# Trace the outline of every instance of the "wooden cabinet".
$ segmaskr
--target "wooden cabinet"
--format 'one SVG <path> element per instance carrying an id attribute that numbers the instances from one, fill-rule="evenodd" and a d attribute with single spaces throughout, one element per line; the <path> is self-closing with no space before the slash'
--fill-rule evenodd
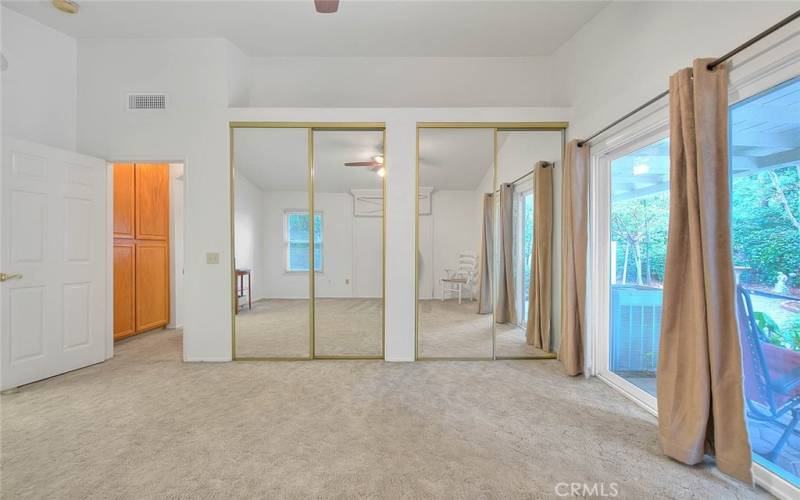
<path id="1" fill-rule="evenodd" d="M 134 232 L 135 195 L 134 188 L 134 164 L 115 164 L 113 169 L 114 191 L 113 201 L 114 203 L 114 238 L 134 238 Z"/>
<path id="2" fill-rule="evenodd" d="M 169 233 L 169 174 L 168 165 L 162 164 L 137 164 L 135 170 L 135 238 L 141 240 L 152 240 L 167 241 Z"/>
<path id="3" fill-rule="evenodd" d="M 136 273 L 135 282 L 136 304 L 136 323 L 137 331 L 143 331 L 166 325 L 169 321 L 169 251 L 166 242 L 153 241 L 136 243 Z"/>
<path id="4" fill-rule="evenodd" d="M 170 315 L 169 236 L 169 164 L 114 164 L 114 338 L 117 340 L 168 324 Z"/>
<path id="5" fill-rule="evenodd" d="M 114 246 L 114 339 L 123 338 L 135 334 L 137 330 L 135 310 L 135 282 L 136 270 L 135 247 L 132 239 L 115 239 Z"/>

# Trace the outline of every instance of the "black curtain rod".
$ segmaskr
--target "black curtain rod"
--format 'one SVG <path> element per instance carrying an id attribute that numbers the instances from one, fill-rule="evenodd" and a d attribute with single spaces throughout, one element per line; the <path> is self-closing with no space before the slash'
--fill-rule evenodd
<path id="1" fill-rule="evenodd" d="M 724 62 L 778 30 L 792 22 L 800 18 L 800 9 L 792 14 L 738 46 L 722 56 L 707 65 L 707 70 L 712 70 Z M 583 145 L 627 119 L 642 110 L 669 94 L 669 90 L 661 93 L 633 110 L 622 117 L 596 132 L 587 138 L 577 143 L 578 147 L 583 147 Z"/>
<path id="2" fill-rule="evenodd" d="M 535 169 L 529 171 L 516 179 L 513 181 L 505 183 L 501 183 L 502 186 L 502 184 L 506 184 L 513 185 L 531 175 L 534 173 Z M 543 168 L 554 167 L 555 165 L 554 163 L 550 162 L 542 162 L 545 164 L 541 167 Z M 499 188 L 494 191 L 495 192 L 499 191 Z"/>

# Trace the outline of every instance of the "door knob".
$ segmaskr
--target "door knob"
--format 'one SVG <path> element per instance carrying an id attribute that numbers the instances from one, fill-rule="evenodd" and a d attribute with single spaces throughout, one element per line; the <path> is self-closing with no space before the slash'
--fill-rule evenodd
<path id="1" fill-rule="evenodd" d="M 23 275 L 21 274 L 12 274 L 0 273 L 0 282 L 4 282 L 10 280 L 18 279 L 22 279 Z"/>

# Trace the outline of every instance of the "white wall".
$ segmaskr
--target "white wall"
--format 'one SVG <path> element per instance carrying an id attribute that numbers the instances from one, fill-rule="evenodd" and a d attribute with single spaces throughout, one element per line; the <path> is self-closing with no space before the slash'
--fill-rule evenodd
<path id="1" fill-rule="evenodd" d="M 416 121 L 563 121 L 569 116 L 569 109 L 561 108 L 227 108 L 230 97 L 227 79 L 227 41 L 196 39 L 144 40 L 113 40 L 80 40 L 78 52 L 78 145 L 81 152 L 113 160 L 140 159 L 177 160 L 186 162 L 186 233 L 184 360 L 226 360 L 231 358 L 230 280 L 231 276 L 229 193 L 229 121 L 280 121 L 385 122 L 387 126 L 386 315 L 386 359 L 391 360 L 412 360 L 414 356 L 414 284 L 415 243 L 414 234 Z M 123 101 L 127 92 L 167 92 L 169 110 L 157 112 L 127 112 Z M 220 265 L 206 264 L 206 252 L 219 252 Z"/>
<path id="2" fill-rule="evenodd" d="M 252 300 L 256 300 L 266 297 L 264 264 L 265 260 L 264 239 L 264 192 L 251 181 L 247 176 L 240 172 L 236 172 L 235 179 L 234 228 L 235 242 L 235 265 L 237 269 L 246 269 L 250 270 Z M 240 302 L 247 301 L 244 297 Z"/>
<path id="3" fill-rule="evenodd" d="M 441 298 L 442 289 L 440 280 L 445 274 L 445 269 L 454 270 L 457 266 L 459 255 L 463 253 L 472 253 L 476 255 L 480 254 L 480 236 L 482 220 L 481 208 L 476 201 L 476 191 L 468 190 L 433 190 L 431 201 L 431 215 L 420 216 L 420 249 L 428 249 L 422 254 L 424 271 L 427 275 L 427 279 L 420 283 L 420 299 Z M 422 231 L 423 225 L 431 227 L 429 231 Z"/>
<path id="4" fill-rule="evenodd" d="M 77 86 L 77 44 L 76 40 L 17 13 L 5 7 L 0 7 L 0 20 L 2 36 L 2 53 L 8 62 L 8 69 L 2 73 L 2 134 L 68 150 L 76 150 Z"/>
<path id="5" fill-rule="evenodd" d="M 182 39 L 159 40 L 83 39 L 78 42 L 78 151 L 110 160 L 171 160 L 185 162 L 185 284 L 184 360 L 222 361 L 231 359 L 230 254 L 230 182 L 227 114 L 228 90 L 226 78 L 226 42 L 222 40 Z M 126 111 L 125 99 L 127 92 L 166 92 L 169 98 L 167 111 Z M 220 264 L 206 264 L 206 252 L 220 253 Z"/>
<path id="6" fill-rule="evenodd" d="M 553 55 L 554 72 L 560 79 L 558 100 L 566 99 L 574 106 L 569 132 L 569 138 L 585 137 L 667 89 L 669 76 L 681 68 L 689 66 L 696 57 L 718 57 L 798 9 L 795 2 L 614 2 L 603 10 L 580 30 Z M 749 51 L 740 60 L 757 54 L 781 39 L 797 32 L 796 22 Z"/>
<path id="7" fill-rule="evenodd" d="M 381 248 L 381 217 L 354 217 L 353 212 L 353 196 L 348 193 L 317 193 L 315 195 L 315 211 L 323 215 L 323 269 L 316 273 L 315 290 L 317 297 L 380 297 L 382 293 Z M 263 191 L 263 230 L 261 239 L 264 249 L 264 298 L 308 298 L 308 274 L 287 272 L 284 239 L 284 213 L 288 210 L 307 210 L 307 191 Z"/>
<path id="8" fill-rule="evenodd" d="M 550 72 L 550 59 L 543 57 L 500 57 L 482 58 L 460 57 L 443 58 L 397 57 L 332 57 L 328 58 L 295 57 L 291 58 L 257 58 L 252 60 L 251 104 L 255 107 L 315 107 L 319 106 L 356 107 L 405 107 L 513 106 L 564 105 L 553 99 L 555 81 Z"/>

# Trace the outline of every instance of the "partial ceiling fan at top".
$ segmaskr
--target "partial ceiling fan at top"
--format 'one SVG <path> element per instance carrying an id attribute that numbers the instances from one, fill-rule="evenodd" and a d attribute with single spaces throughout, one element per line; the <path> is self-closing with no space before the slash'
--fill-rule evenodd
<path id="1" fill-rule="evenodd" d="M 338 9 L 339 4 L 339 0 L 314 0 L 315 8 L 318 13 L 325 13 L 323 14 L 332 13 L 336 13 Z"/>
<path id="2" fill-rule="evenodd" d="M 375 173 L 381 177 L 385 177 L 384 157 L 381 155 L 376 155 L 369 161 L 364 161 L 348 162 L 344 163 L 345 166 L 350 167 L 357 167 L 366 168 Z"/>

